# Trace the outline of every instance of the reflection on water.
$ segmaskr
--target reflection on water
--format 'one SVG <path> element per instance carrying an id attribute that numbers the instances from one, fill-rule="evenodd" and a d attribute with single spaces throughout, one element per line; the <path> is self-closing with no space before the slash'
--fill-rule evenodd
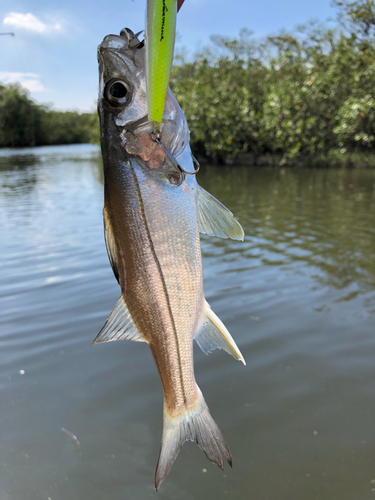
<path id="1" fill-rule="evenodd" d="M 162 391 L 148 347 L 130 341 L 89 347 L 120 294 L 106 257 L 101 216 L 103 193 L 101 166 L 98 148 L 91 146 L 64 146 L 0 152 L 0 221 L 2 238 L 0 245 L 0 427 L 0 500 L 132 498 L 198 499 L 289 499 L 350 500 L 372 498 L 375 493 L 374 375 L 375 371 L 375 171 L 257 169 L 246 167 L 203 167 L 198 181 L 233 211 L 246 231 L 245 243 L 202 237 L 206 297 L 237 341 L 247 361 L 246 369 L 223 352 L 216 351 L 208 357 L 196 349 L 196 376 L 212 412 L 231 446 L 235 469 L 222 472 L 210 464 L 196 446 L 187 443 L 158 495 L 153 490 L 153 476 L 160 442 L 162 421 Z"/>
<path id="2" fill-rule="evenodd" d="M 360 293 L 375 289 L 375 228 L 374 224 L 375 202 L 375 177 L 372 171 L 358 170 L 354 171 L 336 170 L 257 170 L 246 168 L 237 169 L 234 176 L 229 168 L 219 170 L 222 178 L 219 189 L 215 166 L 205 171 L 200 180 L 207 188 L 233 207 L 237 216 L 242 222 L 246 232 L 248 244 L 240 246 L 236 250 L 242 257 L 257 258 L 262 265 L 288 266 L 299 262 L 320 271 L 316 276 L 319 283 L 343 289 L 351 285 Z M 211 244 L 215 245 L 216 241 L 212 239 Z"/>

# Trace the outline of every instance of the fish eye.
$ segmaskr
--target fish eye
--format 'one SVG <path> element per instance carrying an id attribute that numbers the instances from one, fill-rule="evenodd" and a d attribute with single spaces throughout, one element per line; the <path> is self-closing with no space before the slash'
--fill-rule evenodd
<path id="1" fill-rule="evenodd" d="M 128 93 L 127 89 L 123 83 L 121 82 L 116 82 L 111 85 L 109 91 L 111 95 L 111 96 L 117 99 L 119 99 L 124 98 L 127 94 Z"/>
<path id="2" fill-rule="evenodd" d="M 114 107 L 120 107 L 125 105 L 129 101 L 130 97 L 130 89 L 129 85 L 125 82 L 121 80 L 111 80 L 106 84 L 104 94 L 105 98 L 110 105 Z"/>

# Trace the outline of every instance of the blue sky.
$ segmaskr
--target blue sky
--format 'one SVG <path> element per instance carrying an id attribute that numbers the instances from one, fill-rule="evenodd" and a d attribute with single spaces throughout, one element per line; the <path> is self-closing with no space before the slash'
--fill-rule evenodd
<path id="1" fill-rule="evenodd" d="M 16 37 L 0 36 L 0 82 L 20 81 L 31 92 L 30 96 L 38 102 L 52 105 L 57 109 L 76 109 L 82 111 L 95 110 L 98 81 L 97 71 L 96 48 L 106 34 L 113 33 L 118 34 L 124 26 L 136 31 L 144 29 L 146 0 L 123 0 L 119 1 L 101 0 L 68 0 L 64 2 L 53 0 L 22 1 L 16 0 L 2 0 L 0 7 L 0 32 L 14 31 Z M 211 34 L 236 36 L 243 27 L 251 29 L 257 37 L 278 33 L 282 28 L 291 29 L 296 25 L 312 19 L 324 20 L 335 15 L 335 11 L 330 5 L 330 0 L 288 0 L 281 2 L 277 0 L 229 0 L 185 0 L 177 19 L 178 46 L 184 46 L 192 53 L 207 44 Z"/>

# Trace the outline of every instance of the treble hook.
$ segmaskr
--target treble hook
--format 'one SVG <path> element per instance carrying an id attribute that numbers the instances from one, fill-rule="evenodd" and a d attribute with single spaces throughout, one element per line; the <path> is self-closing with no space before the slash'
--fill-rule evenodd
<path id="1" fill-rule="evenodd" d="M 191 152 L 192 161 L 195 166 L 195 170 L 192 172 L 188 172 L 184 170 L 183 171 L 184 174 L 189 175 L 195 175 L 200 169 L 200 165 L 198 161 L 194 156 Z"/>
<path id="2" fill-rule="evenodd" d="M 191 154 L 193 162 L 195 166 L 195 170 L 192 172 L 187 172 L 178 164 L 170 150 L 166 147 L 161 139 L 161 132 L 157 129 L 156 131 L 151 133 L 150 136 L 151 140 L 155 141 L 161 146 L 175 169 L 175 173 L 179 175 L 177 183 L 174 181 L 167 172 L 164 172 L 170 183 L 176 187 L 180 186 L 185 178 L 185 175 L 193 175 L 197 173 L 200 169 L 200 165 L 196 158 Z"/>

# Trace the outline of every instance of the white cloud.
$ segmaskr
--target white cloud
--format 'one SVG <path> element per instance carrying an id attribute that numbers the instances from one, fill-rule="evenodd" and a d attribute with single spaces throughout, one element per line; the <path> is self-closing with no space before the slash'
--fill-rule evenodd
<path id="1" fill-rule="evenodd" d="M 48 24 L 41 22 L 37 17 L 30 13 L 25 14 L 21 13 L 12 12 L 7 14 L 3 21 L 3 24 L 15 27 L 16 28 L 23 29 L 39 33 L 46 33 L 61 30 L 61 24 L 57 22 Z"/>
<path id="2" fill-rule="evenodd" d="M 23 87 L 27 89 L 31 92 L 38 92 L 45 91 L 46 89 L 40 80 L 40 75 L 32 73 L 12 72 L 0 72 L 0 81 L 6 84 L 13 83 L 19 83 Z"/>

